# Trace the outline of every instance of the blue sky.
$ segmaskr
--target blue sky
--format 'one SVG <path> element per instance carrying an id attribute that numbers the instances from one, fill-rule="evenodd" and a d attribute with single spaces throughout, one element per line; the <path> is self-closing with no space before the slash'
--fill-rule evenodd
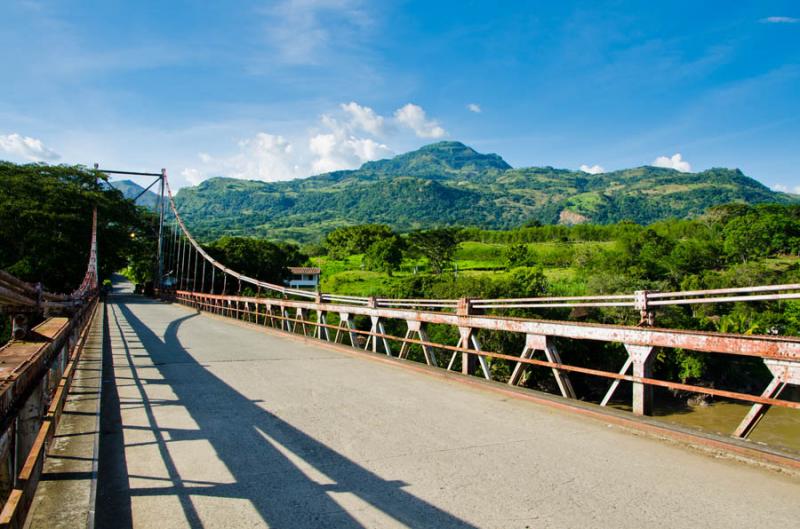
<path id="1" fill-rule="evenodd" d="M 283 0 L 279 1 L 153 2 L 9 0 L 0 4 L 0 157 L 16 161 L 37 160 L 152 171 L 166 166 L 175 187 L 222 175 L 274 181 L 359 165 L 364 161 L 407 151 L 439 139 L 460 140 L 480 151 L 498 153 L 514 166 L 548 165 L 598 172 L 655 163 L 693 172 L 717 166 L 736 167 L 777 190 L 800 190 L 800 2 L 604 2 Z"/>

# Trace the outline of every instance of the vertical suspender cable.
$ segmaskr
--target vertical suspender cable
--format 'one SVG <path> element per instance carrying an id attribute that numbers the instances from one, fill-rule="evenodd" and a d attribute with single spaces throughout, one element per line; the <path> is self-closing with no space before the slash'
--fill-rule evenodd
<path id="1" fill-rule="evenodd" d="M 189 251 L 187 263 L 187 290 L 194 291 L 194 276 L 190 274 L 192 274 L 192 260 L 193 248 L 190 244 Z"/>
<path id="2" fill-rule="evenodd" d="M 181 280 L 181 267 L 180 267 L 182 252 L 182 240 L 179 235 L 177 239 L 176 250 L 176 262 L 175 266 L 176 284 L 176 289 L 180 290 L 181 286 L 180 282 Z"/>
<path id="3" fill-rule="evenodd" d="M 196 250 L 195 253 L 195 261 L 194 265 L 193 282 L 192 291 L 197 291 L 197 283 L 196 279 L 198 268 L 198 260 L 199 254 Z"/>
<path id="4" fill-rule="evenodd" d="M 191 268 L 192 246 L 187 242 L 187 252 L 186 267 L 186 271 L 185 275 L 186 277 L 186 281 L 185 290 L 191 290 Z"/>
<path id="5" fill-rule="evenodd" d="M 182 265 L 183 271 L 182 270 L 183 280 L 183 285 L 184 291 L 187 287 L 188 283 L 188 265 L 187 267 L 188 259 L 189 245 L 186 237 L 184 237 L 184 253 L 182 261 Z"/>
<path id="6" fill-rule="evenodd" d="M 178 235 L 178 250 L 177 259 L 175 263 L 175 289 L 176 287 L 179 291 L 181 287 L 181 281 L 183 278 L 183 270 L 181 270 L 181 264 L 183 257 L 183 239 L 179 233 Z"/>
<path id="7" fill-rule="evenodd" d="M 207 260 L 203 259 L 202 270 L 201 288 L 200 291 L 203 292 L 205 291 L 205 286 L 206 266 L 206 261 Z"/>
<path id="8" fill-rule="evenodd" d="M 164 240 L 165 263 L 165 270 L 164 274 L 168 274 L 170 269 L 171 257 L 172 248 L 171 247 L 171 242 L 169 238 L 171 234 L 168 234 L 165 241 Z M 168 226 L 165 228 L 168 233 L 169 228 Z"/>
<path id="9" fill-rule="evenodd" d="M 181 237 L 181 244 L 182 252 L 181 250 L 180 271 L 180 286 L 183 290 L 185 283 L 186 278 L 185 271 L 185 265 L 187 248 L 186 241 L 185 237 Z"/>
<path id="10" fill-rule="evenodd" d="M 183 243 L 182 239 L 180 235 L 178 235 L 177 255 L 176 264 L 176 289 L 181 289 L 182 272 L 181 267 L 181 262 L 183 251 Z"/>
<path id="11" fill-rule="evenodd" d="M 178 224 L 176 219 L 174 224 L 174 228 L 173 237 L 174 241 L 173 256 L 172 271 L 175 276 L 177 282 L 177 273 L 178 251 Z"/>

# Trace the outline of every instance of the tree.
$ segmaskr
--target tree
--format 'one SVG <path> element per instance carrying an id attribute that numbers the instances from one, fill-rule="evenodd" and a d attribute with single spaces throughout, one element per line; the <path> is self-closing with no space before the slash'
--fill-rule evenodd
<path id="1" fill-rule="evenodd" d="M 300 252 L 297 246 L 286 243 L 277 244 L 263 239 L 225 236 L 210 244 L 206 249 L 211 256 L 229 268 L 253 278 L 272 283 L 281 283 L 288 275 L 287 266 L 298 266 L 303 264 L 307 261 L 308 257 Z"/>
<path id="2" fill-rule="evenodd" d="M 800 222 L 786 214 L 786 211 L 771 211 L 766 207 L 754 210 L 743 216 L 735 218 L 726 224 L 723 230 L 724 242 L 723 248 L 730 259 L 744 262 L 759 257 L 764 257 L 780 253 L 797 253 L 800 242 Z"/>
<path id="3" fill-rule="evenodd" d="M 505 255 L 506 267 L 510 269 L 515 267 L 530 266 L 533 264 L 535 259 L 533 254 L 526 244 L 514 244 L 506 247 Z"/>
<path id="4" fill-rule="evenodd" d="M 428 259 L 434 273 L 441 273 L 445 267 L 451 263 L 456 250 L 461 239 L 461 230 L 458 228 L 441 228 L 423 231 L 424 230 L 418 230 L 409 234 L 409 243 L 415 250 Z"/>
<path id="5" fill-rule="evenodd" d="M 404 245 L 402 239 L 396 236 L 392 236 L 375 242 L 369 247 L 364 257 L 364 263 L 367 269 L 384 271 L 391 276 L 392 272 L 398 268 L 402 261 Z"/>
<path id="6" fill-rule="evenodd" d="M 537 297 L 545 295 L 548 291 L 549 283 L 541 267 L 520 267 L 511 271 L 511 285 L 510 290 L 513 290 L 509 294 L 513 297 Z"/>
<path id="7" fill-rule="evenodd" d="M 84 275 L 88 260 L 93 208 L 98 209 L 98 224 L 97 233 L 100 277 L 107 278 L 112 273 L 125 267 L 134 248 L 141 245 L 151 245 L 151 264 L 155 259 L 155 238 L 157 234 L 157 218 L 143 208 L 138 208 L 118 191 L 105 184 L 105 175 L 80 166 L 33 164 L 21 165 L 0 161 L 0 268 L 28 282 L 42 282 L 47 290 L 69 292 L 78 287 Z"/>
<path id="8" fill-rule="evenodd" d="M 349 226 L 338 228 L 334 230 L 326 235 L 325 243 L 328 249 L 328 255 L 334 259 L 344 259 L 349 255 L 365 253 L 376 241 L 396 236 L 389 226 L 378 224 L 364 224 L 366 225 Z"/>
<path id="9" fill-rule="evenodd" d="M 674 245 L 673 241 L 661 235 L 651 228 L 640 231 L 623 235 L 620 240 L 621 254 L 622 263 L 609 263 L 613 267 L 620 264 L 634 277 L 654 280 L 663 278 L 667 271 L 666 258 L 671 252 Z"/>
<path id="10" fill-rule="evenodd" d="M 673 280 L 677 285 L 686 275 L 701 273 L 703 270 L 715 268 L 720 262 L 721 250 L 715 240 L 707 240 L 703 241 L 695 239 L 686 239 L 676 244 L 667 258 L 667 265 Z"/>

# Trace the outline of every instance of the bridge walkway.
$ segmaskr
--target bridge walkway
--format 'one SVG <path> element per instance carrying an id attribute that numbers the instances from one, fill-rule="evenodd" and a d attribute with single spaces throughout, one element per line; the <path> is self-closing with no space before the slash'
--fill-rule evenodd
<path id="1" fill-rule="evenodd" d="M 797 478 L 733 461 L 722 460 L 561 411 L 435 378 L 399 367 L 281 337 L 176 306 L 116 292 L 105 307 L 107 338 L 96 524 L 97 528 L 152 527 L 281 527 L 285 528 L 428 527 L 481 527 L 504 528 L 589 527 L 792 527 L 800 515 L 800 482 Z"/>

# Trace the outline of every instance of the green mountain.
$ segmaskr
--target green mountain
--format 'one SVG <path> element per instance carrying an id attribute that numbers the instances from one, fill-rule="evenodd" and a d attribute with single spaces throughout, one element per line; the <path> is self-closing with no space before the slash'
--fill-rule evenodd
<path id="1" fill-rule="evenodd" d="M 626 219 L 644 223 L 670 217 L 692 217 L 700 215 L 710 206 L 734 202 L 754 203 L 795 201 L 794 197 L 773 191 L 738 170 L 716 168 L 698 173 L 682 173 L 674 170 L 647 166 L 595 175 L 552 167 L 512 168 L 497 154 L 480 154 L 460 142 L 439 142 L 388 160 L 369 162 L 356 170 L 338 171 L 296 180 L 269 183 L 219 177 L 206 180 L 198 186 L 181 189 L 176 198 L 179 209 L 196 235 L 207 241 L 223 235 L 253 235 L 304 242 L 318 240 L 328 231 L 339 226 L 363 223 L 385 223 L 400 231 L 444 225 L 457 225 L 507 229 L 534 220 L 544 223 L 610 223 Z"/>
<path id="2" fill-rule="evenodd" d="M 147 207 L 155 210 L 159 196 L 151 190 L 144 191 L 144 188 L 138 184 L 130 180 L 122 180 L 109 182 L 110 186 L 115 188 L 122 192 L 123 196 L 128 199 L 133 199 L 139 197 L 136 201 L 137 206 L 138 205 Z"/>

